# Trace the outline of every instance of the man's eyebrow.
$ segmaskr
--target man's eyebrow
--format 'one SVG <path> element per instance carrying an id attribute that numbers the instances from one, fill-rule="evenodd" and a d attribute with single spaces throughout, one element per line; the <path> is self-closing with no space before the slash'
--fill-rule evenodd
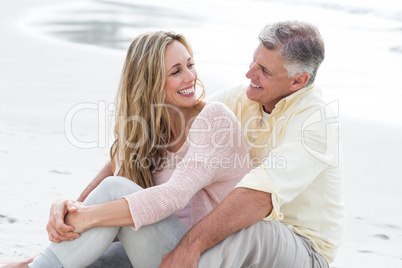
<path id="1" fill-rule="evenodd" d="M 264 72 L 269 73 L 267 74 L 272 75 L 272 72 L 271 72 L 264 66 L 258 63 L 258 64 L 262 70 Z"/>

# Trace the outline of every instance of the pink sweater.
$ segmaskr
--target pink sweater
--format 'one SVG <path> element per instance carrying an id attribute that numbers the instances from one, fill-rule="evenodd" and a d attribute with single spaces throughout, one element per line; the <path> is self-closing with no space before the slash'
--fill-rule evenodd
<path id="1" fill-rule="evenodd" d="M 210 212 L 228 194 L 232 191 L 235 186 L 251 168 L 248 152 L 242 133 L 240 124 L 232 112 L 223 104 L 216 102 L 207 104 L 194 121 L 184 144 L 176 153 L 168 152 L 164 169 L 153 173 L 154 186 L 124 197 L 128 202 L 134 223 L 134 229 L 138 230 L 141 226 L 148 225 L 159 221 L 174 213 L 187 227 L 191 227 Z"/>

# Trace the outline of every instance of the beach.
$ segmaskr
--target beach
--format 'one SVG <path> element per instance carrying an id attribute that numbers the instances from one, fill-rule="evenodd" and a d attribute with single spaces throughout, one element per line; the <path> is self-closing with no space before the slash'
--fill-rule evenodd
<path id="1" fill-rule="evenodd" d="M 63 0 L 41 0 L 33 2 L 25 0 L 0 4 L 0 171 L 0 263 L 24 259 L 37 254 L 49 243 L 45 228 L 51 203 L 60 198 L 75 199 L 108 160 L 111 142 L 109 121 L 113 113 L 113 104 L 127 45 L 134 36 L 146 30 L 172 29 L 187 35 L 193 45 L 198 72 L 206 87 L 207 96 L 217 90 L 234 86 L 247 81 L 244 75 L 257 42 L 256 37 L 267 19 L 260 16 L 249 16 L 253 9 L 269 8 L 271 21 L 285 19 L 285 9 L 291 19 L 307 20 L 310 11 L 315 13 L 311 23 L 317 24 L 326 42 L 327 56 L 317 75 L 317 84 L 322 87 L 325 100 L 330 103 L 335 101 L 339 107 L 344 165 L 344 196 L 346 208 L 344 240 L 337 257 L 330 267 L 402 267 L 402 213 L 401 176 L 398 171 L 400 159 L 402 128 L 402 87 L 398 80 L 402 69 L 402 21 L 391 12 L 401 10 L 400 6 L 378 9 L 374 6 L 359 9 L 341 0 L 337 6 L 323 6 L 311 1 L 303 1 L 296 7 L 292 1 L 279 2 L 253 1 L 253 5 L 242 6 L 245 1 L 235 1 L 231 4 L 227 1 L 173 1 L 168 4 L 162 1 L 151 1 L 145 5 L 135 1 L 108 2 L 104 1 L 90 1 L 70 2 Z M 140 16 L 128 16 L 127 10 L 140 10 Z M 93 35 L 82 34 L 82 29 L 93 31 Z M 237 17 L 246 18 L 247 22 L 239 21 Z"/>

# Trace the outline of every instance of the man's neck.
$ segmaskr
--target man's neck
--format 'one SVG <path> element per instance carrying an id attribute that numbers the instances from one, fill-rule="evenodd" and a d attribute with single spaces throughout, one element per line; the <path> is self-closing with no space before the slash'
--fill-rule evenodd
<path id="1" fill-rule="evenodd" d="M 264 105 L 262 105 L 263 111 L 268 114 L 271 114 L 272 111 L 268 111 L 268 109 L 266 109 Z"/>

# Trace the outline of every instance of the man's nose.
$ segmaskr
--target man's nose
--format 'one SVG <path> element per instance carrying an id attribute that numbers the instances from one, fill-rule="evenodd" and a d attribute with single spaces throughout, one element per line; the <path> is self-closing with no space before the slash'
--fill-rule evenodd
<path id="1" fill-rule="evenodd" d="M 249 79 L 255 79 L 256 75 L 255 68 L 256 65 L 255 62 L 252 62 L 249 67 L 249 69 L 247 73 L 246 72 L 246 77 Z"/>

